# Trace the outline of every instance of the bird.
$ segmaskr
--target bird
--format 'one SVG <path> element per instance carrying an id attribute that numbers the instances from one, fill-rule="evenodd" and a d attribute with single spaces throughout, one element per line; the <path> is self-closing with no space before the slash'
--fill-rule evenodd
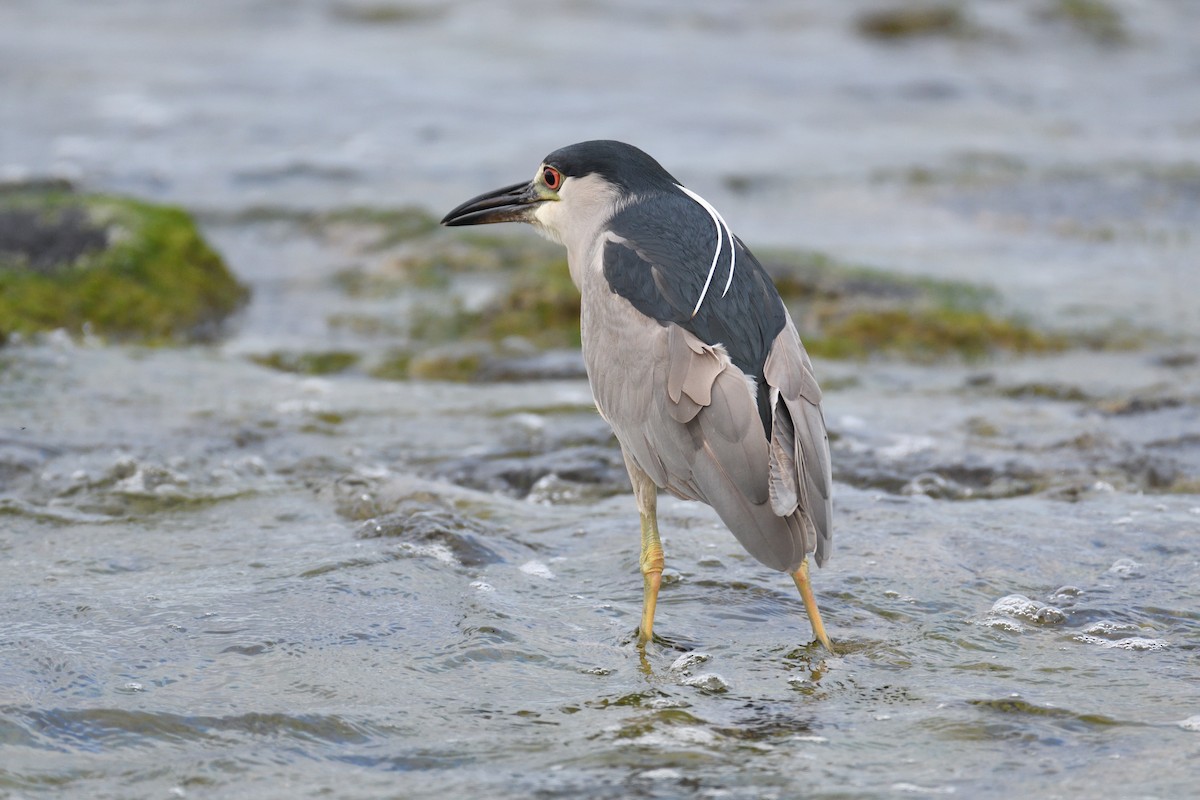
<path id="1" fill-rule="evenodd" d="M 665 561 L 657 519 L 658 491 L 708 504 L 748 552 L 767 567 L 790 574 L 803 600 L 814 637 L 832 653 L 810 582 L 808 556 L 822 567 L 830 553 L 832 538 L 831 458 L 818 381 L 795 325 L 767 271 L 709 202 L 674 178 L 658 161 L 633 145 L 611 140 L 591 140 L 556 149 L 541 161 L 531 179 L 479 195 L 454 208 L 440 222 L 447 227 L 522 221 L 566 248 L 571 279 L 580 292 L 582 353 L 595 405 L 619 441 L 640 518 L 643 607 L 636 640 L 641 648 L 654 640 L 653 624 Z"/>

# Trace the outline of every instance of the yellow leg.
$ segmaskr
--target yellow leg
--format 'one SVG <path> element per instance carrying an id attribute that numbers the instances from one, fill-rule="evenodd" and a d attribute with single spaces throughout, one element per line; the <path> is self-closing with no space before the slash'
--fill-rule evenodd
<path id="1" fill-rule="evenodd" d="M 639 645 L 652 641 L 653 625 L 658 594 L 660 588 L 664 563 L 664 556 L 657 528 L 656 512 L 653 507 L 649 514 L 641 513 L 641 548 L 640 565 L 644 583 L 643 613 L 639 629 Z"/>
<path id="2" fill-rule="evenodd" d="M 643 611 L 638 633 L 639 646 L 652 640 L 654 618 L 664 565 L 664 556 L 657 526 L 657 486 L 626 454 L 625 460 L 631 481 L 640 516 L 641 528 L 641 552 L 639 562 L 644 584 Z"/>
<path id="3" fill-rule="evenodd" d="M 802 598 L 815 636 L 830 653 L 835 653 L 826 634 L 810 583 L 807 560 L 806 559 L 792 576 Z"/>

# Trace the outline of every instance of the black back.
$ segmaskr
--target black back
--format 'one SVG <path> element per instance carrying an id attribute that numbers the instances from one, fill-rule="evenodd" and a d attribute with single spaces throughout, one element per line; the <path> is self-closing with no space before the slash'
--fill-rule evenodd
<path id="1" fill-rule="evenodd" d="M 716 267 L 699 309 L 693 314 L 711 268 L 717 243 L 717 227 L 709 213 L 674 184 L 665 189 L 659 184 L 653 191 L 641 196 L 613 217 L 608 227 L 627 242 L 607 242 L 603 254 L 604 275 L 613 291 L 628 300 L 639 311 L 663 324 L 676 323 L 707 344 L 723 344 L 734 364 L 759 383 L 758 404 L 765 434 L 769 436 L 772 417 L 762 369 L 774 339 L 785 325 L 786 317 L 782 300 L 764 268 L 739 239 L 723 235 Z M 733 281 L 722 297 L 729 275 L 731 247 L 737 250 Z"/>

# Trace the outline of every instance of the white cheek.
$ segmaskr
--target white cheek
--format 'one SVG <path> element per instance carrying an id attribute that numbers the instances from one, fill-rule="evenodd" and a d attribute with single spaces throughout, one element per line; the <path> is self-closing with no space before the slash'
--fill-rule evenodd
<path id="1" fill-rule="evenodd" d="M 538 205 L 534 212 L 534 226 L 536 230 L 549 240 L 562 244 L 561 228 L 558 223 L 561 201 L 548 201 Z"/>

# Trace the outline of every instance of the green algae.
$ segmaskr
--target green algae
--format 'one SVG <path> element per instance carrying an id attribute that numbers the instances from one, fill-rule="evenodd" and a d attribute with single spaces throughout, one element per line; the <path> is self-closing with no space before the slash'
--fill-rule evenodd
<path id="1" fill-rule="evenodd" d="M 441 18 L 447 11 L 436 6 L 431 6 L 385 3 L 337 2 L 332 5 L 330 12 L 335 18 L 346 22 L 367 25 L 402 25 L 428 22 Z"/>
<path id="2" fill-rule="evenodd" d="M 1108 3 L 1103 0 L 1056 0 L 1045 14 L 1050 19 L 1066 22 L 1077 31 L 1101 45 L 1121 45 L 1129 42 L 1130 37 L 1122 15 Z"/>
<path id="3" fill-rule="evenodd" d="M 917 3 L 863 12 L 856 20 L 856 26 L 860 34 L 873 39 L 884 41 L 892 41 L 931 36 L 961 36 L 967 29 L 965 16 L 958 4 L 921 4 Z"/>
<path id="4" fill-rule="evenodd" d="M 252 361 L 262 366 L 284 372 L 306 375 L 323 375 L 334 374 L 346 371 L 358 363 L 360 356 L 356 353 L 344 351 L 294 352 L 274 351 L 270 353 L 250 356 Z"/>
<path id="5" fill-rule="evenodd" d="M 540 264 L 518 273 L 506 291 L 479 311 L 468 315 L 468 334 L 496 341 L 511 336 L 519 336 L 542 346 L 576 346 L 580 344 L 579 322 L 581 302 L 579 293 L 571 280 L 565 258 Z"/>
<path id="6" fill-rule="evenodd" d="M 810 354 L 826 358 L 861 358 L 880 354 L 923 362 L 952 356 L 972 360 L 1001 352 L 1038 353 L 1060 350 L 1068 344 L 1061 336 L 1036 330 L 1027 321 L 997 313 L 1001 305 L 999 294 L 993 288 L 959 281 L 897 275 L 865 265 L 847 262 L 817 251 L 768 252 L 762 260 L 794 317 Z"/>
<path id="7" fill-rule="evenodd" d="M 1064 402 L 1085 402 L 1093 400 L 1083 389 L 1077 386 L 1056 382 L 1034 381 L 1003 388 L 1000 392 L 1004 396 L 1017 399 L 1040 399 Z"/>
<path id="8" fill-rule="evenodd" d="M 789 304 L 822 301 L 848 302 L 877 301 L 896 303 L 917 301 L 965 310 L 984 311 L 999 304 L 999 293 L 993 288 L 960 281 L 945 280 L 921 276 L 903 276 L 867 265 L 841 260 L 825 252 L 805 250 L 783 251 L 765 251 L 761 260 L 784 300 Z"/>
<path id="9" fill-rule="evenodd" d="M 894 308 L 876 311 L 856 311 L 824 325 L 818 334 L 805 337 L 806 347 L 812 355 L 830 358 L 859 358 L 881 353 L 923 362 L 956 355 L 971 361 L 1003 351 L 1018 353 L 1042 353 L 1060 350 L 1066 345 L 1060 337 L 1036 331 L 1019 320 L 998 318 L 983 311 L 941 307 L 924 309 Z"/>
<path id="10" fill-rule="evenodd" d="M 478 374 L 485 355 L 476 350 L 462 351 L 454 348 L 447 350 L 434 348 L 416 352 L 405 350 L 397 350 L 390 353 L 369 372 L 373 377 L 392 380 L 416 379 L 461 382 L 473 380 Z"/>
<path id="11" fill-rule="evenodd" d="M 219 255 L 203 240 L 190 216 L 181 209 L 115 196 L 77 194 L 64 188 L 18 188 L 0 191 L 0 335 L 27 334 L 57 329 L 149 343 L 209 339 L 216 335 L 222 321 L 244 303 L 249 293 L 232 275 Z"/>

